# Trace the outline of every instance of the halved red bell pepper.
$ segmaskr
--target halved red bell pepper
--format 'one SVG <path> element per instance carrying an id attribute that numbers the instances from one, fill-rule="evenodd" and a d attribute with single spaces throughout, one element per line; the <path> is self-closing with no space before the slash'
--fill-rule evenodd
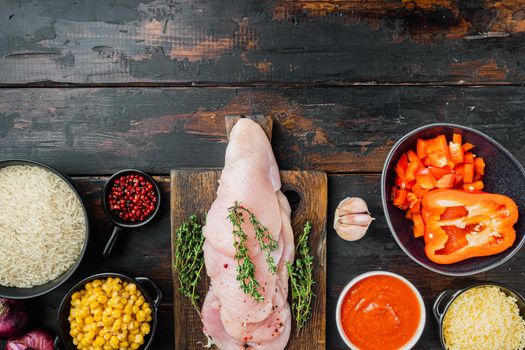
<path id="1" fill-rule="evenodd" d="M 445 189 L 440 189 L 429 192 L 422 200 L 422 215 L 425 226 L 425 252 L 428 258 L 437 264 L 450 264 L 470 258 L 498 254 L 511 247 L 515 240 L 516 236 L 513 226 L 518 221 L 518 208 L 512 199 L 504 195 L 484 193 L 485 192 L 469 193 L 461 190 Z"/>

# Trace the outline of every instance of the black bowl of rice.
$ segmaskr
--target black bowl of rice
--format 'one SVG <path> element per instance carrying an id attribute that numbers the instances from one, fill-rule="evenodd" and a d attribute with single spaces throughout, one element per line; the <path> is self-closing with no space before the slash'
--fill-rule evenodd
<path id="1" fill-rule="evenodd" d="M 58 287 L 72 275 L 79 265 L 87 248 L 89 233 L 89 220 L 86 208 L 71 179 L 51 167 L 37 162 L 24 160 L 7 160 L 0 162 L 0 186 L 2 193 L 0 200 L 0 297 L 15 299 L 31 298 L 42 295 Z"/>

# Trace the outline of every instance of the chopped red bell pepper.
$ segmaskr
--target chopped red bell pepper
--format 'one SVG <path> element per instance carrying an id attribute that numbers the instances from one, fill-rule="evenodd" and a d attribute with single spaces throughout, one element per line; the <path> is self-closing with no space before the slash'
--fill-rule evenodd
<path id="1" fill-rule="evenodd" d="M 422 139 L 418 139 L 417 142 L 417 154 L 418 158 L 423 159 L 426 155 L 426 141 Z"/>
<path id="2" fill-rule="evenodd" d="M 429 189 L 433 189 L 436 185 L 437 181 L 434 176 L 429 170 L 428 168 L 424 168 L 417 171 L 416 176 L 416 182 L 420 184 L 421 188 L 431 190 Z"/>
<path id="3" fill-rule="evenodd" d="M 421 199 L 429 190 L 427 189 L 423 189 L 420 184 L 416 182 L 412 188 L 412 192 L 416 195 L 416 197 Z"/>
<path id="4" fill-rule="evenodd" d="M 434 167 L 430 166 L 429 168 L 430 172 L 434 175 L 435 178 L 439 180 L 440 179 L 445 175 L 453 173 L 453 171 L 448 165 L 442 168 Z"/>
<path id="5" fill-rule="evenodd" d="M 421 167 L 416 163 L 411 163 L 413 162 L 409 163 L 408 164 L 405 174 L 405 179 L 408 181 L 412 181 L 416 179 L 416 174 L 417 170 Z"/>
<path id="6" fill-rule="evenodd" d="M 471 191 L 469 192 L 478 191 L 482 191 L 484 187 L 484 185 L 482 181 L 476 181 L 472 183 L 467 183 L 463 185 L 463 189 L 466 191 Z"/>
<path id="7" fill-rule="evenodd" d="M 456 177 L 455 174 L 447 174 L 437 181 L 436 186 L 438 188 L 453 188 L 455 184 Z"/>
<path id="8" fill-rule="evenodd" d="M 403 154 L 400 158 L 396 165 L 395 170 L 396 173 L 399 177 L 404 178 L 405 176 L 405 172 L 407 168 L 408 164 L 408 159 L 406 154 Z"/>
<path id="9" fill-rule="evenodd" d="M 394 196 L 393 201 L 395 206 L 403 206 L 407 197 L 407 191 L 403 189 L 396 189 L 393 195 Z"/>
<path id="10" fill-rule="evenodd" d="M 460 164 L 463 163 L 464 159 L 464 153 L 461 144 L 459 143 L 450 142 L 449 145 L 450 152 L 452 161 L 456 164 Z"/>
<path id="11" fill-rule="evenodd" d="M 415 238 L 421 237 L 424 236 L 425 232 L 425 225 L 422 217 L 420 213 L 415 213 L 412 215 L 413 225 L 413 233 Z"/>
<path id="12" fill-rule="evenodd" d="M 475 147 L 473 144 L 469 143 L 466 143 L 462 145 L 463 151 L 466 152 L 470 151 L 471 150 Z"/>
<path id="13" fill-rule="evenodd" d="M 467 152 L 465 153 L 464 154 L 464 163 L 466 163 L 473 164 L 474 162 L 474 154 L 470 153 L 472 152 Z"/>
<path id="14" fill-rule="evenodd" d="M 448 165 L 448 160 L 444 152 L 438 151 L 434 151 L 436 152 L 429 153 L 428 156 L 430 163 L 432 166 L 440 168 Z"/>
<path id="15" fill-rule="evenodd" d="M 466 163 L 464 166 L 463 182 L 466 183 L 472 183 L 474 178 L 474 164 L 472 163 Z"/>
<path id="16" fill-rule="evenodd" d="M 484 171 L 485 165 L 484 159 L 480 157 L 476 157 L 474 161 L 475 170 L 476 174 L 483 175 L 484 175 Z"/>
<path id="17" fill-rule="evenodd" d="M 419 167 L 423 167 L 423 164 L 414 151 L 410 150 L 407 153 L 409 163 L 416 163 Z"/>
<path id="18" fill-rule="evenodd" d="M 462 145 L 462 135 L 460 134 L 455 133 L 453 134 L 453 138 L 452 142 L 458 144 Z"/>
<path id="19" fill-rule="evenodd" d="M 451 189 L 440 189 L 429 192 L 422 200 L 422 216 L 425 226 L 425 252 L 428 258 L 437 264 L 450 264 L 470 258 L 497 254 L 511 247 L 515 240 L 516 236 L 513 226 L 518 221 L 518 209 L 514 201 L 509 197 L 498 194 L 490 194 L 482 192 L 472 193 Z"/>

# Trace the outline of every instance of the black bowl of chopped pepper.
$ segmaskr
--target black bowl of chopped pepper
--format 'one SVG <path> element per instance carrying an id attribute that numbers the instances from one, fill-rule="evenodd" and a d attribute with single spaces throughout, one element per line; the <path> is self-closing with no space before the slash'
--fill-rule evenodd
<path id="1" fill-rule="evenodd" d="M 153 178 L 144 172 L 136 169 L 125 169 L 116 173 L 109 178 L 104 187 L 102 193 L 102 202 L 105 213 L 114 224 L 113 232 L 103 251 L 105 257 L 109 255 L 118 236 L 125 228 L 135 228 L 140 227 L 150 222 L 156 215 L 160 207 L 161 193 L 157 183 Z"/>

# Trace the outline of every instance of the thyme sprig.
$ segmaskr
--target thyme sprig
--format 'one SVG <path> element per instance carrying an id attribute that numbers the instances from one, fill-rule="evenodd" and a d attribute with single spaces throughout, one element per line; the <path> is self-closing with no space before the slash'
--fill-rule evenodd
<path id="1" fill-rule="evenodd" d="M 246 246 L 247 236 L 242 227 L 245 221 L 243 213 L 247 213 L 249 222 L 253 226 L 256 238 L 262 251 L 264 250 L 269 271 L 273 274 L 278 270 L 271 253 L 278 248 L 278 243 L 270 234 L 268 228 L 261 224 L 251 211 L 237 202 L 235 202 L 233 206 L 228 209 L 228 218 L 233 226 L 234 245 L 236 250 L 235 259 L 237 262 L 237 270 L 238 274 L 236 278 L 239 282 L 242 291 L 253 298 L 257 302 L 263 301 L 264 297 L 259 292 L 260 285 L 255 276 L 255 265 L 250 259 L 248 246 Z"/>
<path id="2" fill-rule="evenodd" d="M 191 215 L 176 231 L 176 239 L 175 268 L 178 273 L 178 278 L 180 286 L 179 291 L 190 300 L 200 317 L 200 312 L 198 302 L 200 297 L 196 290 L 198 284 L 200 280 L 201 274 L 204 264 L 203 250 L 204 236 L 202 233 L 202 225 L 199 221 L 197 215 Z"/>
<path id="3" fill-rule="evenodd" d="M 314 296 L 313 289 L 314 282 L 313 277 L 313 257 L 310 253 L 309 244 L 309 237 L 312 227 L 309 221 L 304 224 L 303 232 L 299 238 L 296 249 L 296 257 L 293 265 L 288 262 L 286 264 L 290 279 L 292 298 L 292 312 L 297 324 L 298 329 L 303 328 L 311 315 L 311 303 Z"/>
<path id="4" fill-rule="evenodd" d="M 266 260 L 268 267 L 269 271 L 273 274 L 275 274 L 277 270 L 277 267 L 271 253 L 272 252 L 278 249 L 278 243 L 269 232 L 268 228 L 260 224 L 257 220 L 254 214 L 247 209 L 242 206 L 238 208 L 245 211 L 248 213 L 250 222 L 254 228 L 256 238 L 259 244 L 261 250 L 265 252 Z"/>

